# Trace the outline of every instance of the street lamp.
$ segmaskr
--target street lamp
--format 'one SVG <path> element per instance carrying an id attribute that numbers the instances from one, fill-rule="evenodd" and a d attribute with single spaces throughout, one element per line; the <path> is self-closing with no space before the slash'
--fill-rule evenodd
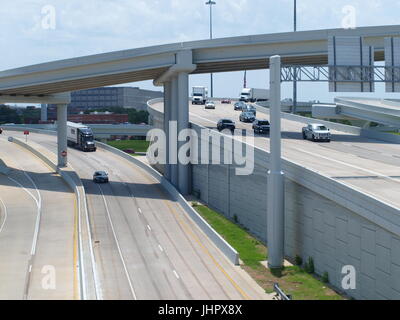
<path id="1" fill-rule="evenodd" d="M 212 24 L 212 6 L 217 4 L 215 3 L 217 2 L 210 0 L 204 4 L 209 5 L 210 9 L 210 39 L 213 39 Z M 211 96 L 212 98 L 213 96 L 213 75 L 211 72 L 210 76 Z"/>
<path id="2" fill-rule="evenodd" d="M 294 72 L 293 91 L 293 100 L 292 113 L 296 113 L 297 103 L 297 79 L 296 81 L 297 73 L 297 68 L 294 68 Z M 294 0 L 294 32 L 298 31 L 297 30 L 297 0 Z"/>

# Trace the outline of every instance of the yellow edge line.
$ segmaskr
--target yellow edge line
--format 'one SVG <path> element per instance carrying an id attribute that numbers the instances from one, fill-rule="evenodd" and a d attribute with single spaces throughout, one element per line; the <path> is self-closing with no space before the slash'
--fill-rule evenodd
<path id="1" fill-rule="evenodd" d="M 231 283 L 247 301 L 251 299 L 229 275 L 224 269 L 216 260 L 209 250 L 203 245 L 198 237 L 191 231 L 189 226 L 181 219 L 176 211 L 169 203 L 169 202 L 164 200 L 168 206 L 179 222 L 189 235 L 193 236 L 192 237 L 196 242 L 211 259 L 218 268 L 226 277 Z"/>

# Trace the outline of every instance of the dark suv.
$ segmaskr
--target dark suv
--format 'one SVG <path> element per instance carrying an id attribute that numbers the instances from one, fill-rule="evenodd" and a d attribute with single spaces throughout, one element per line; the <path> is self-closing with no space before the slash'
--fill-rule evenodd
<path id="1" fill-rule="evenodd" d="M 235 124 L 232 120 L 228 119 L 222 119 L 218 121 L 217 126 L 218 131 L 223 131 L 221 130 L 227 129 L 231 130 L 233 132 L 235 129 Z"/>
<path id="2" fill-rule="evenodd" d="M 254 131 L 254 133 L 266 133 L 270 132 L 270 125 L 269 121 L 265 120 L 255 120 L 253 123 L 252 127 Z"/>
<path id="3" fill-rule="evenodd" d="M 96 171 L 93 175 L 93 182 L 98 183 L 108 183 L 109 181 L 108 174 L 104 171 Z"/>
<path id="4" fill-rule="evenodd" d="M 253 113 L 249 111 L 244 111 L 240 114 L 239 119 L 242 122 L 251 122 L 255 121 L 256 118 L 255 117 L 254 113 Z"/>

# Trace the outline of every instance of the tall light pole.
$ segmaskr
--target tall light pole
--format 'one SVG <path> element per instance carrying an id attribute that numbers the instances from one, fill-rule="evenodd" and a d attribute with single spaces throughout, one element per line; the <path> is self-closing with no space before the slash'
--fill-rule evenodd
<path id="1" fill-rule="evenodd" d="M 217 2 L 210 0 L 204 4 L 209 5 L 210 9 L 210 39 L 213 39 L 212 24 L 212 6 L 217 4 L 215 3 Z M 211 95 L 212 98 L 213 96 L 213 75 L 211 72 L 210 77 Z"/>
<path id="2" fill-rule="evenodd" d="M 297 103 L 297 79 L 296 81 L 297 73 L 297 68 L 294 68 L 294 72 L 293 91 L 293 100 L 292 113 L 296 113 Z M 294 32 L 298 31 L 297 30 L 297 0 L 294 0 Z"/>

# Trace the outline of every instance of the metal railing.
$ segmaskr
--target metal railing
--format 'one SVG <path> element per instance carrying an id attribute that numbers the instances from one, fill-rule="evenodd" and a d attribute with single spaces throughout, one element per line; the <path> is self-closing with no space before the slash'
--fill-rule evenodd
<path id="1" fill-rule="evenodd" d="M 292 300 L 292 296 L 290 295 L 286 295 L 283 291 L 279 286 L 278 283 L 274 283 L 274 291 L 275 291 L 277 295 L 277 299 L 280 300 Z"/>

